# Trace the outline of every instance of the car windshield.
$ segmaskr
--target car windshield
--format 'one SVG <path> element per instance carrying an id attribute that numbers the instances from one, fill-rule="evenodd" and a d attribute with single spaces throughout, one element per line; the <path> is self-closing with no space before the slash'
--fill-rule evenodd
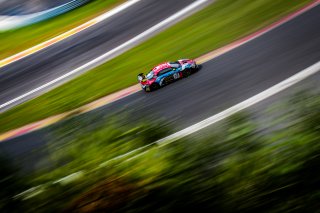
<path id="1" fill-rule="evenodd" d="M 150 80 L 154 77 L 154 73 L 155 72 L 151 71 L 147 74 L 146 78 L 149 80 Z"/>

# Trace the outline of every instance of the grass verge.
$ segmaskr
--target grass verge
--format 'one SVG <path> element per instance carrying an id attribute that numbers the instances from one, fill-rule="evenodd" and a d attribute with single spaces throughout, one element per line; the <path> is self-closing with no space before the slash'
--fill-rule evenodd
<path id="1" fill-rule="evenodd" d="M 73 109 L 106 95 L 136 83 L 136 74 L 141 71 L 147 70 L 156 64 L 163 61 L 174 60 L 178 58 L 193 58 L 231 42 L 273 22 L 283 16 L 295 10 L 312 1 L 308 0 L 295 1 L 287 0 L 278 1 L 268 0 L 253 1 L 249 0 L 220 0 L 162 33 L 116 58 L 69 82 L 35 99 L 14 108 L 0 115 L 0 132 L 4 132 L 46 117 Z"/>
<path id="2" fill-rule="evenodd" d="M 127 0 L 94 0 L 84 5 L 69 12 L 48 20 L 42 22 L 18 29 L 0 33 L 0 59 L 3 59 L 45 41 L 50 39 L 71 29 L 82 24 L 99 15 L 105 12 L 111 8 Z"/>

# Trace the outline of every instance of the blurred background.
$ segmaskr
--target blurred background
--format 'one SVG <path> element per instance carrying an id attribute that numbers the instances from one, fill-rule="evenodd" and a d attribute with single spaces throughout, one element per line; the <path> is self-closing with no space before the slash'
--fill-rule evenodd
<path id="1" fill-rule="evenodd" d="M 52 1 L 38 0 L 14 1 L 0 0 L 0 107 L 0 212 L 260 212 L 320 212 L 320 157 L 320 89 L 320 64 L 320 1 L 308 0 L 292 1 L 252 0 L 130 0 Z M 175 61 L 182 58 L 193 58 L 201 67 L 198 72 L 149 93 L 142 91 L 137 81 L 137 74 L 148 71 L 165 61 Z M 254 105 L 252 98 L 269 91 L 275 85 L 285 86 L 270 97 L 266 95 Z M 248 104 L 243 108 L 236 107 L 244 101 Z M 216 121 L 206 124 L 214 116 L 218 117 Z"/>

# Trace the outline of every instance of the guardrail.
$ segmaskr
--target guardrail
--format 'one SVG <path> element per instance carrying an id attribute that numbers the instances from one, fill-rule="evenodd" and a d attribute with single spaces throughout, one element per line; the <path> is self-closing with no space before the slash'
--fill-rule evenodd
<path id="1" fill-rule="evenodd" d="M 73 0 L 60 6 L 55 7 L 44 11 L 26 15 L 12 16 L 0 16 L 0 31 L 6 31 L 19 28 L 25 26 L 33 24 L 62 14 L 74 9 L 90 1 L 91 0 Z"/>

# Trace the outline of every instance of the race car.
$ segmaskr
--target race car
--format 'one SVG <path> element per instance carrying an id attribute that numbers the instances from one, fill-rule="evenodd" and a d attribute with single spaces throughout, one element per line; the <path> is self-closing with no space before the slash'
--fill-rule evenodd
<path id="1" fill-rule="evenodd" d="M 155 67 L 146 75 L 142 73 L 138 74 L 138 80 L 143 90 L 147 92 L 155 90 L 168 84 L 182 78 L 187 77 L 198 70 L 200 68 L 199 67 L 194 60 L 188 59 L 180 59 L 180 60 L 173 62 L 169 62 L 163 63 Z"/>

